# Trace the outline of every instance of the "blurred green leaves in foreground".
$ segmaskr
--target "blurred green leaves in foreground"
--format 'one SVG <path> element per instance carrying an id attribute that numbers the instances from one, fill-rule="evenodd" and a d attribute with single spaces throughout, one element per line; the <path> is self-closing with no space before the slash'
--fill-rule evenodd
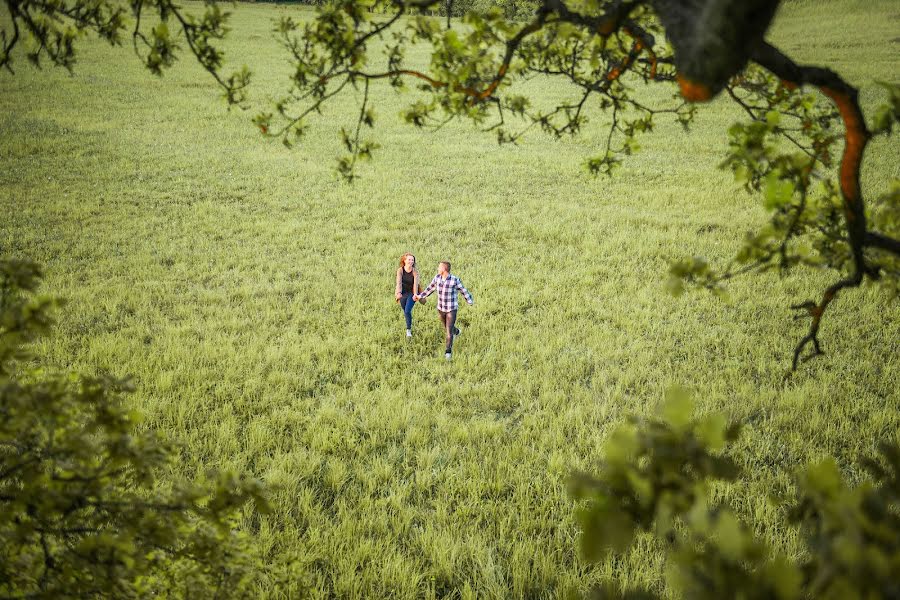
<path id="1" fill-rule="evenodd" d="M 578 515 L 583 531 L 580 548 L 587 559 L 595 561 L 628 548 L 641 533 L 658 537 L 668 556 L 668 585 L 681 597 L 696 599 L 742 598 L 787 600 L 798 598 L 836 599 L 900 598 L 900 447 L 883 443 L 880 458 L 863 464 L 871 478 L 854 487 L 847 484 L 831 458 L 810 465 L 796 477 L 796 498 L 779 500 L 789 526 L 798 528 L 808 550 L 800 563 L 776 554 L 726 507 L 710 504 L 711 481 L 734 481 L 740 477 L 739 467 L 721 451 L 739 436 L 739 427 L 728 423 L 719 413 L 692 420 L 692 403 L 684 391 L 672 390 L 656 418 L 633 418 L 610 437 L 599 476 L 578 475 L 571 480 L 571 493 L 580 503 Z M 621 590 L 613 585 L 594 591 L 599 598 L 656 598 L 653 593 L 642 590 Z"/>
<path id="2" fill-rule="evenodd" d="M 171 481 L 165 471 L 174 447 L 157 433 L 141 430 L 139 414 L 127 408 L 122 398 L 132 389 L 130 383 L 107 376 L 85 377 L 73 374 L 57 374 L 35 367 L 26 346 L 52 327 L 51 310 L 61 302 L 34 295 L 42 276 L 38 266 L 27 261 L 0 260 L 0 597 L 60 598 L 65 597 L 237 597 L 245 595 L 262 570 L 245 536 L 237 531 L 236 520 L 242 509 L 268 510 L 261 482 L 228 473 L 212 473 L 195 482 Z"/>

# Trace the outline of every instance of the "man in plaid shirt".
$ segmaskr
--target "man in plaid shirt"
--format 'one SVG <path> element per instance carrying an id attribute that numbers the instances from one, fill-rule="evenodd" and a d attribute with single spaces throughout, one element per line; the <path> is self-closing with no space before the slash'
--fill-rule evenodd
<path id="1" fill-rule="evenodd" d="M 450 274 L 451 264 L 445 260 L 439 263 L 438 273 L 420 295 L 414 296 L 415 301 L 427 297 L 437 289 L 438 295 L 437 308 L 441 322 L 445 330 L 446 341 L 445 358 L 450 361 L 452 354 L 453 338 L 461 332 L 455 326 L 458 308 L 457 291 L 463 294 L 467 302 L 471 307 L 474 303 L 472 296 L 455 275 Z"/>

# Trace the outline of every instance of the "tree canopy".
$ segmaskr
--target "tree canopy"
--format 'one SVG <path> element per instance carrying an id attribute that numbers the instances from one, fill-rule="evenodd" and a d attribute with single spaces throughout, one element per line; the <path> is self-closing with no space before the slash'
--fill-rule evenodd
<path id="1" fill-rule="evenodd" d="M 609 175 L 660 118 L 673 118 L 689 128 L 698 104 L 725 93 L 748 117 L 728 130 L 731 147 L 723 163 L 748 190 L 762 192 L 770 221 L 746 239 L 727 267 L 714 267 L 702 258 L 674 261 L 670 273 L 672 291 L 682 292 L 685 282 L 721 292 L 725 281 L 744 272 L 804 266 L 834 270 L 836 279 L 819 297 L 792 305 L 811 325 L 795 348 L 792 368 L 804 357 L 822 353 L 818 331 L 827 309 L 842 290 L 877 281 L 896 297 L 900 280 L 900 184 L 863 196 L 859 176 L 868 141 L 875 135 L 889 134 L 900 116 L 900 86 L 884 83 L 888 100 L 867 124 L 858 100 L 858 90 L 828 67 L 798 64 L 764 37 L 777 11 L 779 0 L 546 0 L 489 8 L 475 2 L 445 3 L 440 0 L 337 0 L 318 6 L 313 19 L 301 21 L 286 16 L 276 25 L 276 36 L 294 64 L 289 88 L 270 110 L 261 111 L 253 120 L 263 133 L 291 145 L 301 140 L 312 119 L 330 99 L 355 88 L 363 91 L 355 126 L 340 132 L 347 152 L 336 164 L 339 174 L 352 182 L 360 160 L 370 158 L 379 144 L 365 134 L 377 121 L 369 87 L 384 82 L 399 90 L 414 83 L 420 91 L 402 113 L 414 127 L 439 127 L 450 119 L 465 118 L 495 135 L 500 143 L 515 143 L 534 126 L 556 136 L 578 135 L 591 112 L 605 114 L 609 122 L 603 153 L 585 161 L 590 172 Z M 229 103 L 244 104 L 251 74 L 245 69 L 223 76 L 223 55 L 216 44 L 226 33 L 227 14 L 211 1 L 198 16 L 167 0 L 133 0 L 128 8 L 108 0 L 4 0 L 12 24 L 0 31 L 0 66 L 13 69 L 13 49 L 25 39 L 28 59 L 73 68 L 77 35 L 88 30 L 117 45 L 129 30 L 135 50 L 154 74 L 174 63 L 181 41 L 222 87 Z M 550 108 L 539 108 L 513 84 L 536 75 L 567 81 L 573 95 Z M 642 98 L 641 87 L 667 84 L 675 92 L 670 102 L 655 106 Z M 430 59 L 426 69 L 410 64 L 406 54 L 415 45 L 428 47 Z M 448 19 L 429 16 L 441 8 Z M 461 23 L 449 19 L 462 13 Z"/>

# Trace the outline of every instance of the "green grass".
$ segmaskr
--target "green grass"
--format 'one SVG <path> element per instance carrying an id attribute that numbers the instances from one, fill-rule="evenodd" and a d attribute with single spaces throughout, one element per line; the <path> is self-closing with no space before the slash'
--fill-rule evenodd
<path id="1" fill-rule="evenodd" d="M 573 505 L 564 488 L 569 472 L 594 468 L 607 434 L 627 415 L 653 412 L 669 384 L 693 388 L 701 412 L 719 410 L 747 425 L 734 453 L 747 472 L 744 481 L 716 491 L 781 551 L 795 557 L 801 548 L 766 496 L 790 488 L 794 469 L 812 459 L 831 454 L 852 478 L 880 439 L 899 440 L 899 308 L 870 286 L 843 294 L 830 311 L 821 333 L 826 352 L 786 379 L 792 349 L 807 325 L 793 320 L 789 304 L 817 296 L 835 274 L 798 272 L 784 278 L 771 274 L 734 281 L 729 304 L 700 293 L 674 298 L 663 291 L 668 259 L 697 253 L 725 262 L 745 232 L 765 221 L 760 199 L 744 193 L 717 167 L 727 143 L 725 130 L 740 114 L 723 99 L 701 109 L 692 134 L 663 123 L 613 179 L 591 179 L 580 164 L 601 148 L 602 114 L 577 141 L 557 141 L 535 133 L 517 147 L 498 147 L 493 137 L 458 122 L 430 135 L 401 124 L 398 99 L 384 85 L 375 91 L 380 149 L 352 187 L 333 175 L 339 127 L 351 123 L 357 100 L 351 94 L 329 107 L 304 144 L 291 151 L 260 138 L 245 111 L 226 112 L 210 79 L 186 58 L 160 80 L 147 74 L 129 50 L 85 40 L 74 78 L 59 70 L 34 71 L 20 59 L 16 76 L 0 75 L 0 254 L 32 258 L 47 266 L 44 292 L 69 299 L 55 334 L 38 347 L 43 360 L 56 368 L 134 376 L 138 390 L 132 398 L 149 423 L 182 443 L 177 472 L 190 477 L 209 467 L 245 470 L 276 486 L 273 515 L 247 517 L 243 525 L 272 563 L 296 559 L 297 580 L 261 588 L 262 597 L 296 597 L 307 583 L 314 597 L 385 598 L 553 598 L 612 577 L 625 584 L 663 586 L 661 553 L 649 539 L 619 558 L 591 566 L 578 557 Z M 881 100 L 875 80 L 897 75 L 899 12 L 891 1 L 794 3 L 783 8 L 772 38 L 799 60 L 826 63 L 860 87 L 868 110 Z M 464 330 L 451 364 L 444 362 L 434 302 L 414 310 L 415 339 L 406 341 L 402 316 L 392 297 L 397 257 L 415 251 L 425 276 L 445 257 L 476 298 L 476 308 L 459 311 Z M 227 48 L 255 71 L 257 107 L 284 88 L 290 65 L 269 35 L 273 17 L 302 9 L 239 4 Z M 864 170 L 864 191 L 874 195 L 900 174 L 900 146 L 895 138 L 871 144 Z M 556 84 L 534 81 L 533 93 L 548 99 Z M 660 100 L 672 91 L 659 86 L 646 92 Z"/>

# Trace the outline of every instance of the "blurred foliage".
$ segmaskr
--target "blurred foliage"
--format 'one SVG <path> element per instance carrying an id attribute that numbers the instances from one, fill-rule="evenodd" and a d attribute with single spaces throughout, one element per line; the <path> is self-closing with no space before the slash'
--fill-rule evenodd
<path id="1" fill-rule="evenodd" d="M 55 374 L 36 365 L 27 345 L 46 333 L 54 323 L 50 312 L 62 302 L 35 294 L 42 275 L 37 265 L 26 261 L 0 260 L 0 597 L 55 598 L 97 596 L 126 597 L 239 597 L 248 595 L 262 568 L 244 536 L 235 529 L 242 510 L 268 511 L 262 483 L 231 473 L 210 473 L 195 481 L 170 481 L 164 476 L 174 447 L 161 436 L 140 427 L 140 415 L 125 405 L 123 396 L 132 390 L 130 382 L 105 375 L 86 377 L 73 374 Z"/>
<path id="2" fill-rule="evenodd" d="M 786 526 L 798 529 L 807 549 L 799 562 L 777 554 L 727 507 L 710 503 L 710 482 L 739 480 L 740 470 L 724 451 L 739 436 L 739 427 L 718 414 L 692 419 L 692 403 L 684 391 L 672 390 L 656 417 L 644 419 L 633 418 L 610 437 L 598 475 L 574 475 L 569 491 L 579 504 L 579 520 L 582 528 L 581 551 L 592 562 L 626 550 L 642 533 L 659 539 L 668 561 L 667 575 L 670 588 L 686 598 L 711 600 L 730 598 L 790 600 L 800 598 L 834 599 L 893 598 L 900 596 L 900 580 L 895 576 L 900 568 L 900 446 L 883 443 L 879 459 L 864 462 L 869 478 L 851 487 L 830 458 L 808 466 L 796 477 L 796 496 L 779 499 Z M 621 590 L 612 582 L 593 593 L 598 598 L 656 598 L 650 590 Z"/>

